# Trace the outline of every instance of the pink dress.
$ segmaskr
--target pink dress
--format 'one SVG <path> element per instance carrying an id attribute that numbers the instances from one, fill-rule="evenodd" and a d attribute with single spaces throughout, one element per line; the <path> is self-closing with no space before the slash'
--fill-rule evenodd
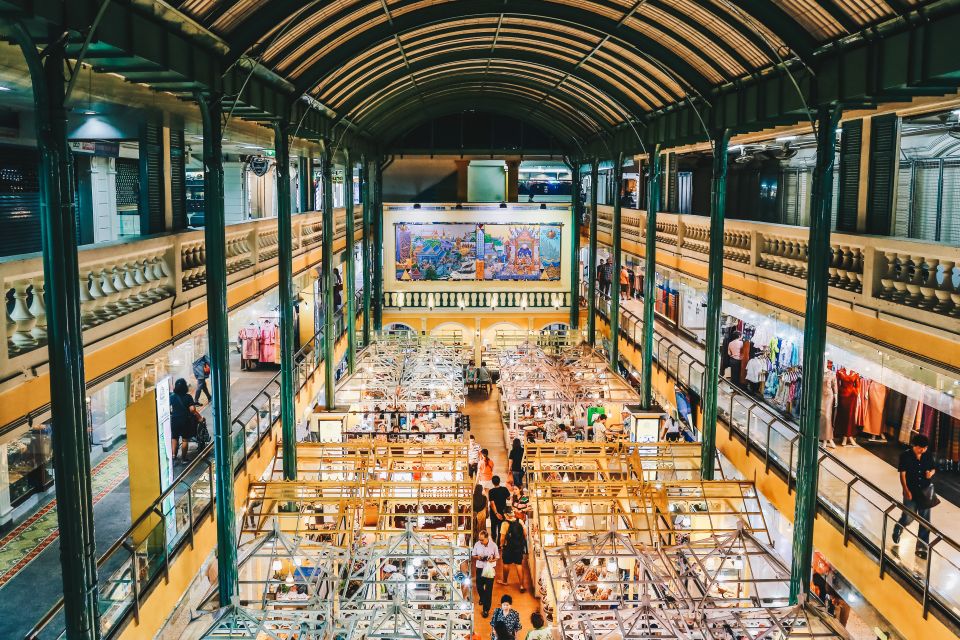
<path id="1" fill-rule="evenodd" d="M 278 362 L 277 353 L 277 343 L 278 333 L 276 325 L 268 324 L 262 327 L 260 362 L 273 363 Z"/>
<path id="2" fill-rule="evenodd" d="M 260 331 L 257 327 L 248 326 L 240 330 L 238 336 L 241 346 L 241 357 L 245 360 L 258 360 L 260 357 Z"/>

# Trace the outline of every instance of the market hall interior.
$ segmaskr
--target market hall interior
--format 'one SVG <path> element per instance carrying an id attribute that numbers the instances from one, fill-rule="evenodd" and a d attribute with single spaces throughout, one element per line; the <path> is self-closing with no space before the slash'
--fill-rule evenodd
<path id="1" fill-rule="evenodd" d="M 10 638 L 507 639 L 947 638 L 960 633 L 960 65 L 954 53 L 960 6 L 955 0 L 839 0 L 738 3 L 727 0 L 447 0 L 340 0 L 329 4 L 276 0 L 0 0 L 0 271 L 7 306 L 0 344 L 0 630 Z"/>

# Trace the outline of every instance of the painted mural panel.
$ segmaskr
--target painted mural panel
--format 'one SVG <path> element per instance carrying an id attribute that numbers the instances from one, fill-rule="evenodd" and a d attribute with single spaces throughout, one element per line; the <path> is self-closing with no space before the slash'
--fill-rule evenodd
<path id="1" fill-rule="evenodd" d="M 395 227 L 396 241 L 396 278 L 402 281 L 472 280 L 505 281 L 531 280 L 560 281 L 561 224 L 408 223 L 397 223 Z"/>

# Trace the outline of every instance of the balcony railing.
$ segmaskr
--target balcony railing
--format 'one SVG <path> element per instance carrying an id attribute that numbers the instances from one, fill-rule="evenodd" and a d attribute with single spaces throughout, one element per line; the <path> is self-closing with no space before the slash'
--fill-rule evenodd
<path id="1" fill-rule="evenodd" d="M 945 328 L 944 318 L 960 318 L 960 247 L 899 238 L 832 233 L 831 238 L 831 257 L 829 271 L 830 297 L 874 311 L 904 317 L 930 326 Z M 807 274 L 808 256 L 808 228 L 726 219 L 724 237 L 724 268 L 802 288 Z M 659 213 L 657 217 L 657 240 L 658 251 L 703 262 L 707 261 L 709 250 L 709 219 L 703 216 Z M 646 212 L 624 208 L 622 233 L 625 241 L 645 242 Z M 612 207 L 598 205 L 598 229 L 609 234 L 612 227 Z"/>
<path id="2" fill-rule="evenodd" d="M 209 443 L 156 500 L 98 560 L 98 578 L 101 614 L 100 621 L 102 637 L 115 638 L 131 614 L 139 623 L 140 609 L 148 591 L 160 577 L 166 576 L 177 555 L 186 546 L 192 548 L 197 530 L 206 520 L 213 520 L 216 479 L 213 444 Z M 280 375 L 279 371 L 232 420 L 234 476 L 246 468 L 248 459 L 259 451 L 262 444 L 280 419 Z M 322 329 L 295 354 L 294 385 L 298 393 L 323 363 L 323 333 Z M 63 605 L 62 598 L 26 636 L 26 640 L 53 637 L 62 638 L 60 616 Z M 346 325 L 342 308 L 336 313 L 337 340 L 343 337 Z"/>
<path id="3" fill-rule="evenodd" d="M 205 295 L 206 263 L 204 231 L 194 230 L 159 236 L 115 242 L 79 248 L 81 318 L 86 346 L 135 326 L 148 319 L 188 304 Z M 7 320 L 0 328 L 0 373 L 29 369 L 46 361 L 46 312 L 41 254 L 0 259 L 0 283 L 7 296 Z M 276 265 L 278 252 L 277 220 L 269 218 L 229 226 L 226 231 L 228 283 L 232 284 Z M 292 222 L 294 255 L 319 247 L 322 240 L 322 215 L 319 211 L 295 215 Z M 335 212 L 337 221 L 335 237 L 342 237 L 345 229 L 344 211 Z"/>
<path id="4" fill-rule="evenodd" d="M 477 309 L 481 308 L 510 310 L 517 309 L 558 309 L 570 306 L 570 292 L 539 292 L 535 291 L 513 292 L 441 292 L 410 291 L 406 292 L 384 292 L 383 306 L 392 308 L 429 309 L 437 308 L 446 309 Z"/>
<path id="5" fill-rule="evenodd" d="M 912 590 L 922 605 L 924 618 L 933 604 L 955 624 L 960 623 L 960 595 L 954 586 L 955 577 L 960 571 L 960 543 L 903 505 L 902 501 L 888 494 L 822 447 L 819 453 L 818 501 L 820 510 L 842 531 L 845 546 L 853 540 L 875 561 L 880 579 L 888 572 L 895 572 L 900 580 Z M 745 443 L 748 457 L 753 452 L 762 459 L 766 470 L 775 470 L 787 483 L 788 491 L 792 491 L 797 477 L 799 430 L 798 424 L 784 418 L 764 403 L 750 396 L 725 379 L 719 378 L 719 418 L 729 426 L 730 439 L 736 436 Z M 666 374 L 702 397 L 705 382 L 702 352 L 687 347 L 680 338 L 662 333 L 655 329 L 653 359 Z M 909 512 L 930 531 L 929 555 L 925 564 L 911 557 L 894 555 L 890 550 L 892 530 L 901 512 Z M 640 350 L 643 319 L 621 307 L 620 333 L 622 338 Z M 597 297 L 597 311 L 602 318 L 609 319 L 609 300 Z M 907 546 L 918 538 L 916 532 L 905 529 L 900 542 Z"/>

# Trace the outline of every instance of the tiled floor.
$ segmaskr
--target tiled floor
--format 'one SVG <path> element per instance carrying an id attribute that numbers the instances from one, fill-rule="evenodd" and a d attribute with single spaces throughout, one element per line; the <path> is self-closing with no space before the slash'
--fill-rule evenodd
<path id="1" fill-rule="evenodd" d="M 471 421 L 471 432 L 476 438 L 481 447 L 488 449 L 495 466 L 494 473 L 506 477 L 508 470 L 508 462 L 497 398 L 498 391 L 495 386 L 489 396 L 477 391 L 471 391 L 465 410 Z M 531 627 L 530 615 L 540 609 L 540 603 L 532 593 L 529 570 L 525 567 L 525 593 L 520 593 L 514 573 L 508 586 L 501 585 L 499 575 L 494 586 L 493 599 L 493 606 L 497 607 L 503 594 L 511 595 L 514 607 L 518 610 L 523 628 L 518 637 L 523 638 Z M 475 616 L 474 629 L 480 638 L 489 638 L 491 633 L 489 618 L 483 618 L 481 608 L 475 605 Z"/>

